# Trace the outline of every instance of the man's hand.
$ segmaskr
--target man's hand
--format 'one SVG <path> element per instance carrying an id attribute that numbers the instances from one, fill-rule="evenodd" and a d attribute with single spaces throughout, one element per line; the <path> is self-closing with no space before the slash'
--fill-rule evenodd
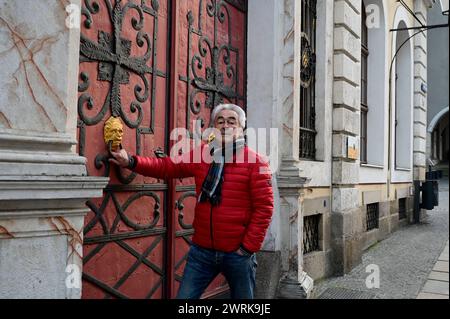
<path id="1" fill-rule="evenodd" d="M 129 166 L 130 160 L 128 154 L 124 149 L 120 149 L 118 152 L 112 151 L 111 150 L 111 155 L 115 158 L 110 158 L 109 161 L 121 167 L 125 168 Z"/>
<path id="2" fill-rule="evenodd" d="M 243 251 L 239 248 L 239 249 L 235 251 L 236 254 L 241 256 L 245 256 L 244 255 Z"/>
<path id="3" fill-rule="evenodd" d="M 244 250 L 240 247 L 241 248 L 237 248 L 239 249 L 235 251 L 235 253 L 241 256 L 248 256 L 249 254 L 247 252 L 243 251 Z"/>

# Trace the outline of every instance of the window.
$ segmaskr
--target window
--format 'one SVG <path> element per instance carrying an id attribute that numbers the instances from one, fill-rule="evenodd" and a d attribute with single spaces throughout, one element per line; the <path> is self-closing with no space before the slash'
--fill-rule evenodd
<path id="1" fill-rule="evenodd" d="M 401 220 L 406 218 L 407 217 L 406 212 L 406 198 L 403 198 L 399 199 L 399 219 Z"/>
<path id="2" fill-rule="evenodd" d="M 367 231 L 368 231 L 379 228 L 379 203 L 374 203 L 372 204 L 368 204 L 367 207 Z"/>
<path id="3" fill-rule="evenodd" d="M 369 112 L 368 103 L 368 59 L 369 55 L 368 44 L 368 29 L 366 23 L 366 15 L 364 3 L 363 4 L 362 16 L 361 39 L 361 123 L 360 142 L 361 146 L 360 159 L 361 163 L 367 164 L 367 128 L 368 110 Z"/>
<path id="4" fill-rule="evenodd" d="M 315 129 L 315 95 L 316 47 L 316 25 L 317 17 L 316 6 L 317 0 L 302 0 L 301 40 L 301 68 L 300 109 L 300 151 L 299 158 L 306 159 L 315 160 L 316 152 L 315 141 L 317 133 Z"/>
<path id="5" fill-rule="evenodd" d="M 413 127 L 412 114 L 414 107 L 413 97 L 414 93 L 413 88 L 413 82 L 414 74 L 412 73 L 414 64 L 413 47 L 413 42 L 407 42 L 408 36 L 408 32 L 398 32 L 395 39 L 397 55 L 395 59 L 395 78 L 393 78 L 395 87 L 394 96 L 394 106 L 392 115 L 395 126 L 395 130 L 393 135 L 395 148 L 394 160 L 395 166 L 395 170 L 411 170 L 413 165 L 412 160 L 413 138 Z M 398 28 L 404 28 L 408 25 L 402 20 L 398 25 Z M 402 46 L 406 41 L 407 45 Z"/>
<path id="6" fill-rule="evenodd" d="M 303 234 L 303 253 L 306 254 L 310 253 L 314 251 L 320 251 L 319 238 L 319 231 L 320 221 L 321 215 L 312 215 L 304 217 Z"/>

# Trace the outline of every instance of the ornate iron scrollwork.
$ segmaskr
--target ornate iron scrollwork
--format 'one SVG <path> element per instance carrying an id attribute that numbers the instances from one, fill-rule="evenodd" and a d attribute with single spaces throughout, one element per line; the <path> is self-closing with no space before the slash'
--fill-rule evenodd
<path id="1" fill-rule="evenodd" d="M 136 135 L 136 153 L 141 155 L 141 142 L 142 134 L 154 134 L 156 83 L 157 77 L 167 78 L 165 74 L 157 69 L 158 62 L 157 55 L 158 19 L 159 0 L 130 1 L 118 0 L 82 0 L 83 5 L 81 11 L 84 18 L 80 40 L 80 64 L 89 63 L 97 67 L 96 78 L 84 70 L 80 72 L 78 90 L 80 94 L 78 102 L 79 154 L 85 156 L 86 142 L 93 142 L 92 136 L 87 134 L 86 127 L 99 125 L 106 120 L 106 116 L 121 120 L 128 127 L 127 136 L 131 130 Z M 107 297 L 129 298 L 120 289 L 142 264 L 151 269 L 159 278 L 147 291 L 145 297 L 150 298 L 160 289 L 164 282 L 165 272 L 163 264 L 149 258 L 161 245 L 167 233 L 165 225 L 160 226 L 164 214 L 161 211 L 165 198 L 156 193 L 164 189 L 164 185 L 109 185 L 105 190 L 103 200 L 97 205 L 95 200 L 88 201 L 87 205 L 95 215 L 84 226 L 84 244 L 92 247 L 83 258 L 83 263 L 87 264 L 91 261 L 94 265 L 98 265 L 96 259 L 101 257 L 105 250 L 110 249 L 112 243 L 136 258 L 135 262 L 113 283 L 103 281 L 85 271 L 82 278 L 105 292 Z M 92 158 L 97 169 L 103 169 L 103 176 L 110 176 L 109 154 L 103 152 Z M 112 31 L 100 30 L 88 39 L 86 30 L 93 28 L 96 15 L 100 15 L 99 22 L 109 18 Z M 108 82 L 110 87 L 104 100 L 97 101 L 98 94 L 89 92 L 95 82 Z M 131 89 L 132 95 L 130 105 L 125 105 L 122 101 L 121 91 L 125 85 L 129 85 L 135 77 L 138 81 Z M 138 207 L 145 207 L 145 222 L 131 210 L 136 201 L 142 202 L 143 198 L 152 202 L 148 207 L 140 203 Z M 125 177 L 121 169 L 116 166 L 116 174 L 121 184 L 129 184 L 135 179 L 135 172 Z M 133 239 L 145 240 L 147 245 L 142 251 L 133 246 Z M 143 55 L 133 56 L 132 48 L 138 47 Z M 149 113 L 149 127 L 143 127 L 144 117 Z M 135 38 L 126 39 L 125 34 L 131 31 L 136 34 Z M 153 24 L 153 34 L 146 33 L 149 23 Z M 118 138 L 108 138 L 104 141 L 118 140 Z M 128 18 L 132 24 L 128 28 Z M 125 192 L 132 193 L 128 197 Z"/>
<path id="2" fill-rule="evenodd" d="M 226 0 L 226 2 L 235 7 L 241 11 L 243 12 L 247 12 L 247 7 L 248 1 L 246 0 Z"/>
<path id="3" fill-rule="evenodd" d="M 231 35 L 232 37 L 230 13 L 226 3 L 230 1 L 218 0 L 212 0 L 206 4 L 206 12 L 209 17 L 214 19 L 214 38 L 212 39 L 205 35 L 202 29 L 202 22 L 204 7 L 203 0 L 199 0 L 198 28 L 194 26 L 195 19 L 192 10 L 187 13 L 188 26 L 188 63 L 186 72 L 187 76 L 180 76 L 180 80 L 187 82 L 187 97 L 186 124 L 189 129 L 191 112 L 195 115 L 199 115 L 202 107 L 202 104 L 197 96 L 200 94 L 206 94 L 206 100 L 203 106 L 211 109 L 224 102 L 224 99 L 237 102 L 238 99 L 242 99 L 238 92 L 239 76 L 239 53 L 238 49 L 232 46 Z M 227 19 L 228 23 L 228 42 L 223 44 L 219 43 L 218 30 L 218 24 L 224 24 Z M 192 54 L 193 35 L 199 36 L 198 44 L 198 53 Z M 232 52 L 236 55 L 236 64 L 232 64 L 231 59 Z M 241 1 L 232 1 L 237 6 L 245 6 Z M 205 77 L 200 76 L 198 73 L 205 68 Z M 207 60 L 211 61 L 210 65 L 204 66 Z M 202 122 L 202 129 L 204 126 L 204 119 L 199 118 Z M 225 73 L 221 71 L 221 67 L 225 69 Z"/>
<path id="4" fill-rule="evenodd" d="M 311 42 L 307 34 L 303 32 L 301 36 L 301 78 L 300 76 L 301 82 L 301 86 L 304 88 L 309 88 L 315 76 L 316 60 L 316 55 L 311 45 Z"/>
<path id="5" fill-rule="evenodd" d="M 113 29 L 112 34 L 99 29 L 96 43 L 82 33 L 80 39 L 80 63 L 98 63 L 98 70 L 97 81 L 106 81 L 111 83 L 111 87 L 98 113 L 94 116 L 87 116 L 85 109 L 90 110 L 94 109 L 94 99 L 87 91 L 91 84 L 91 79 L 85 71 L 80 74 L 80 83 L 78 89 L 81 94 L 78 100 L 78 111 L 79 117 L 78 126 L 80 130 L 80 155 L 84 155 L 85 145 L 85 127 L 96 125 L 102 121 L 109 110 L 112 116 L 121 118 L 128 127 L 136 130 L 136 153 L 141 154 L 140 134 L 153 134 L 155 121 L 154 115 L 155 105 L 156 77 L 167 77 L 163 72 L 157 70 L 157 61 L 156 57 L 158 28 L 158 16 L 159 4 L 158 0 L 151 0 L 151 7 L 146 6 L 144 1 L 139 5 L 131 1 L 124 4 L 122 0 L 117 0 L 113 6 L 110 0 L 103 0 Z M 132 41 L 122 37 L 122 31 L 126 15 L 128 11 L 134 11 L 139 18 L 131 17 L 131 26 L 137 33 L 135 41 L 137 46 L 141 48 L 147 48 L 142 56 L 131 56 Z M 130 84 L 130 74 L 134 74 L 140 78 L 143 83 L 134 85 L 134 99 L 129 106 L 129 111 L 136 114 L 135 119 L 130 119 L 127 115 L 121 100 L 121 85 Z M 85 0 L 81 13 L 85 16 L 84 27 L 89 30 L 93 24 L 93 16 L 100 12 L 100 6 L 97 1 Z M 150 128 L 141 127 L 143 116 L 142 104 L 150 100 Z M 96 167 L 105 169 L 104 176 L 109 176 L 109 167 L 105 155 L 99 154 L 95 160 Z M 152 37 L 144 31 L 144 20 L 145 14 L 153 16 L 154 28 Z M 123 176 L 122 172 L 117 167 L 117 175 L 120 181 L 125 184 L 131 183 L 136 176 L 133 172 L 128 176 Z M 147 79 L 147 75 L 151 75 L 152 83 Z M 148 66 L 151 60 L 152 65 Z"/>
<path id="6" fill-rule="evenodd" d="M 158 222 L 160 217 L 160 210 L 159 212 L 160 204 L 160 199 L 155 193 L 150 191 L 140 192 L 135 194 L 128 199 L 123 206 L 120 205 L 115 196 L 113 196 L 113 200 L 121 219 L 126 225 L 135 230 L 149 230 L 154 228 Z M 151 223 L 144 225 L 137 224 L 132 221 L 126 216 L 125 212 L 130 205 L 137 200 L 142 199 L 140 198 L 147 197 L 151 198 L 155 201 L 153 215 L 153 219 Z"/>
<path id="7" fill-rule="evenodd" d="M 175 208 L 178 212 L 177 217 L 178 223 L 182 230 L 176 232 L 176 238 L 182 238 L 189 246 L 192 245 L 191 237 L 194 232 L 193 226 L 185 223 L 184 218 L 184 213 L 183 211 L 185 207 L 183 203 L 186 199 L 190 197 L 195 199 L 196 197 L 195 187 L 194 190 L 183 193 L 175 203 Z M 188 254 L 186 253 L 176 262 L 175 267 L 175 280 L 181 283 L 182 277 L 176 273 L 181 267 L 186 260 L 187 260 Z"/>
<path id="8" fill-rule="evenodd" d="M 177 201 L 176 200 L 175 207 L 178 211 L 178 222 L 182 229 L 189 230 L 193 229 L 193 225 L 189 225 L 184 222 L 184 214 L 183 212 L 184 206 L 183 202 L 186 198 L 191 197 L 196 198 L 196 192 L 194 191 L 184 193 Z"/>
<path id="9" fill-rule="evenodd" d="M 302 12 L 301 47 L 300 66 L 300 147 L 299 158 L 304 159 L 315 160 L 316 154 L 316 149 L 315 142 L 317 133 L 316 128 L 315 93 L 316 54 L 315 53 L 316 42 L 317 0 L 301 0 Z"/>
<path id="10" fill-rule="evenodd" d="M 156 15 L 152 9 L 148 8 L 145 9 L 131 2 L 126 3 L 122 8 L 122 1 L 117 1 L 113 9 L 109 0 L 104 0 L 108 7 L 113 29 L 112 34 L 102 31 L 98 31 L 98 42 L 96 43 L 81 34 L 80 45 L 80 62 L 98 62 L 99 71 L 98 76 L 98 81 L 107 81 L 112 83 L 110 93 L 108 96 L 111 113 L 114 117 L 120 117 L 129 127 L 134 128 L 138 127 L 142 120 L 142 112 L 141 103 L 145 102 L 149 96 L 149 85 L 145 75 L 153 73 L 153 69 L 146 65 L 150 59 L 152 50 L 150 38 L 148 34 L 142 31 L 144 16 L 144 11 Z M 136 100 L 129 106 L 132 113 L 138 112 L 138 120 L 132 121 L 128 118 L 123 110 L 120 95 L 120 85 L 129 83 L 129 73 L 132 72 L 140 77 L 144 84 L 144 88 L 137 84 L 134 89 Z M 138 33 L 136 38 L 136 42 L 139 47 L 143 47 L 145 42 L 147 46 L 146 52 L 143 56 L 137 57 L 130 57 L 131 41 L 121 37 L 123 23 L 126 12 L 131 9 L 135 10 L 140 18 L 138 22 L 134 17 L 132 20 L 132 26 Z M 99 10 L 98 4 L 90 6 L 89 1 L 85 1 L 86 9 L 82 12 L 88 17 L 84 24 L 87 29 L 91 28 L 92 20 L 91 14 L 96 14 Z M 153 1 L 154 5 L 158 1 Z"/>

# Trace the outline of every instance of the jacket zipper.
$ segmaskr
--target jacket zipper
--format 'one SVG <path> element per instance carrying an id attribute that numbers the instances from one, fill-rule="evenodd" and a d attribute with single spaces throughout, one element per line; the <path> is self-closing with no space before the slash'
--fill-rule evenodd
<path id="1" fill-rule="evenodd" d="M 214 250 L 214 246 L 213 229 L 213 220 L 212 222 L 213 214 L 213 206 L 211 203 L 210 218 L 210 233 L 212 249 Z"/>

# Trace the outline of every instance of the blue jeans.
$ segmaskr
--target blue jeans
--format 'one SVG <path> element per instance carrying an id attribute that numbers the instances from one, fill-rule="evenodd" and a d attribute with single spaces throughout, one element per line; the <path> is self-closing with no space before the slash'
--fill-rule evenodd
<path id="1" fill-rule="evenodd" d="M 185 267 L 182 282 L 176 298 L 179 299 L 199 299 L 207 287 L 216 277 L 219 273 L 223 273 L 229 285 L 232 299 L 253 299 L 254 295 L 256 269 L 257 265 L 255 254 L 249 255 L 240 255 L 234 252 L 228 253 L 202 248 L 194 244 L 192 245 L 188 254 L 187 263 Z"/>

